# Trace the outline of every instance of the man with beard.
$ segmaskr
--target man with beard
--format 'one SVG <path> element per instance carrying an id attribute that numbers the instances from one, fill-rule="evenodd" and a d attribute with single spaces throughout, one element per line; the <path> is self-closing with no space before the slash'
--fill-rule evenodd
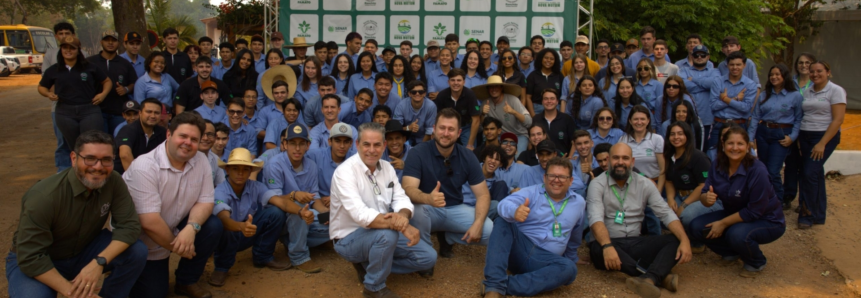
<path id="1" fill-rule="evenodd" d="M 209 120 L 205 120 L 206 126 L 204 133 L 201 137 L 198 149 L 199 153 L 204 154 L 208 161 L 212 170 L 212 174 L 214 185 L 219 185 L 225 181 L 225 171 L 218 166 L 220 158 L 215 154 L 211 152 L 211 151 L 216 139 L 216 131 L 214 123 Z"/>
<path id="2" fill-rule="evenodd" d="M 481 169 L 489 191 L 491 201 L 487 217 L 492 221 L 496 219 L 498 214 L 497 209 L 497 204 L 509 194 L 509 188 L 505 182 L 496 176 L 496 170 L 507 165 L 504 159 L 504 151 L 498 145 L 490 145 L 482 149 L 477 157 L 481 163 Z M 476 198 L 472 192 L 469 184 L 465 183 L 462 187 L 464 200 L 464 204 L 470 206 L 475 207 L 476 202 Z"/>
<path id="3" fill-rule="evenodd" d="M 324 118 L 321 106 L 321 98 L 330 94 L 334 94 L 338 96 L 343 104 L 352 100 L 345 96 L 338 94 L 335 88 L 336 84 L 334 79 L 330 76 L 323 76 L 318 82 L 317 86 L 319 95 L 316 95 L 308 100 L 303 107 L 303 115 L 305 123 L 308 127 L 313 129 L 318 124 L 324 122 Z"/>
<path id="4" fill-rule="evenodd" d="M 121 173 L 129 168 L 133 160 L 144 154 L 148 153 L 154 149 L 166 140 L 166 129 L 158 124 L 161 118 L 162 105 L 161 102 L 153 98 L 149 98 L 142 101 L 139 120 L 127 125 L 120 129 L 115 140 L 117 151 L 117 158 L 113 169 Z"/>
<path id="5" fill-rule="evenodd" d="M 211 81 L 216 84 L 218 95 L 218 99 L 215 105 L 226 106 L 226 102 L 233 98 L 232 94 L 226 84 L 222 81 L 211 76 L 212 70 L 212 61 L 207 57 L 200 57 L 194 62 L 198 74 L 196 78 L 180 82 L 180 86 L 175 95 L 175 99 L 174 103 L 176 108 L 177 114 L 187 110 L 189 111 L 194 110 L 204 104 L 203 100 L 201 99 L 202 87 L 205 82 Z"/>
<path id="6" fill-rule="evenodd" d="M 509 192 L 513 193 L 520 190 L 520 179 L 522 176 L 530 167 L 524 164 L 516 162 L 515 157 L 517 152 L 518 142 L 518 137 L 514 134 L 510 132 L 502 133 L 500 140 L 501 147 L 504 153 L 503 158 L 503 166 L 500 166 L 496 171 L 496 175 L 500 180 L 504 181 L 509 188 Z"/>
<path id="7" fill-rule="evenodd" d="M 330 189 L 333 175 L 337 167 L 345 160 L 355 153 L 349 151 L 353 142 L 352 135 L 352 127 L 344 123 L 338 123 L 333 126 L 333 132 L 329 138 L 329 148 L 319 148 L 308 151 L 307 156 L 317 164 L 319 171 L 318 181 L 320 198 L 320 203 L 313 206 L 315 214 L 329 212 L 330 200 Z M 319 224 L 315 222 L 311 227 L 312 231 L 317 227 L 328 231 L 328 226 Z"/>
<path id="8" fill-rule="evenodd" d="M 391 92 L 393 89 L 393 78 L 391 74 L 387 72 L 380 72 L 376 74 L 374 89 L 376 91 L 373 96 L 373 102 L 370 109 L 374 108 L 378 105 L 385 105 L 389 107 L 393 110 L 395 110 L 402 99 L 395 94 Z"/>
<path id="9" fill-rule="evenodd" d="M 314 229 L 315 234 L 311 233 L 309 227 L 313 224 L 314 215 L 309 209 L 310 205 L 322 204 L 320 200 L 318 176 L 319 169 L 316 163 L 306 155 L 310 143 L 307 127 L 299 123 L 293 123 L 287 127 L 286 152 L 270 159 L 263 169 L 263 180 L 269 189 L 274 191 L 276 195 L 288 197 L 298 207 L 303 209 L 299 212 L 288 214 L 285 228 L 281 234 L 280 240 L 286 246 L 292 265 L 305 273 L 318 273 L 323 270 L 311 259 L 309 248 L 329 240 L 328 232 L 321 229 Z M 323 235 L 316 235 L 315 233 L 324 233 Z"/>
<path id="10" fill-rule="evenodd" d="M 336 123 L 339 123 L 339 116 L 341 109 L 341 105 L 340 96 L 333 94 L 327 94 L 321 100 L 321 110 L 324 117 L 324 121 L 313 128 L 310 132 L 310 140 L 312 140 L 309 149 L 322 148 L 329 148 L 328 139 L 331 134 L 331 130 Z M 356 129 L 353 126 L 353 138 L 357 139 Z M 355 144 L 353 144 L 350 151 L 355 152 Z"/>
<path id="11" fill-rule="evenodd" d="M 412 147 L 407 141 L 410 133 L 402 128 L 400 121 L 392 119 L 387 121 L 385 125 L 385 136 L 386 148 L 381 158 L 389 162 L 394 169 L 399 181 L 402 181 L 404 165 L 404 161 L 408 156 L 409 151 Z"/>
<path id="12" fill-rule="evenodd" d="M 402 100 L 394 111 L 393 119 L 401 122 L 404 129 L 412 135 L 407 139 L 414 145 L 430 140 L 433 132 L 434 121 L 437 117 L 437 108 L 434 102 L 426 97 L 427 91 L 425 83 L 419 80 L 415 80 L 407 84 L 409 100 Z"/>
<path id="13" fill-rule="evenodd" d="M 371 122 L 372 118 L 371 108 L 373 93 L 369 88 L 362 88 L 356 95 L 353 101 L 342 104 L 340 110 L 338 117 L 339 121 L 350 125 L 356 127 L 364 123 Z"/>
<path id="14" fill-rule="evenodd" d="M 720 76 L 720 72 L 713 66 L 709 59 L 710 55 L 709 49 L 704 45 L 696 45 L 692 50 L 691 56 L 694 60 L 688 61 L 694 65 L 690 67 L 681 67 L 678 74 L 684 81 L 686 88 L 692 99 L 696 108 L 696 114 L 701 121 L 705 132 L 710 131 L 714 122 L 714 116 L 712 112 L 710 101 L 710 92 L 714 82 Z M 754 92 L 752 89 L 748 92 Z"/>
<path id="15" fill-rule="evenodd" d="M 571 191 L 570 185 L 573 177 L 569 174 L 573 171 L 571 163 L 563 157 L 555 157 L 547 162 L 547 173 L 543 178 L 543 183 L 525 188 L 519 192 L 507 197 L 499 203 L 499 218 L 494 221 L 494 227 L 486 255 L 485 276 L 481 293 L 485 297 L 502 297 L 503 295 L 532 296 L 555 289 L 561 286 L 570 284 L 576 279 L 578 257 L 577 253 L 585 227 L 583 223 L 585 216 L 585 202 L 583 197 Z M 511 271 L 512 275 L 508 275 L 507 271 Z"/>
<path id="16" fill-rule="evenodd" d="M 536 147 L 536 151 L 538 156 L 539 164 L 531 167 L 522 174 L 518 187 L 523 188 L 543 183 L 548 163 L 550 159 L 559 156 L 558 152 L 553 142 L 548 140 L 542 140 Z M 582 196 L 586 191 L 586 186 L 583 181 L 578 174 L 572 171 L 571 173 L 573 177 L 571 184 L 571 191 Z M 571 162 L 573 170 L 580 172 L 575 162 L 568 160 Z"/>
<path id="17" fill-rule="evenodd" d="M 403 182 L 405 192 L 416 205 L 415 215 L 410 222 L 421 231 L 421 240 L 431 246 L 430 232 L 446 232 L 440 248 L 440 256 L 451 256 L 451 243 L 486 245 L 492 229 L 492 222 L 486 217 L 490 204 L 490 195 L 478 161 L 468 149 L 457 143 L 460 133 L 460 114 L 453 109 L 449 108 L 439 111 L 433 130 L 433 142 L 424 142 L 415 146 L 405 163 Z M 477 199 L 474 207 L 463 204 L 462 184 L 467 183 Z M 433 269 L 419 273 L 428 278 L 433 275 Z"/>
<path id="18" fill-rule="evenodd" d="M 133 93 L 134 85 L 138 78 L 136 70 L 129 62 L 118 55 L 117 53 L 119 42 L 117 33 L 113 31 L 107 31 L 103 33 L 101 41 L 102 50 L 99 54 L 88 57 L 86 60 L 94 65 L 107 75 L 112 81 L 112 89 L 104 100 L 99 104 L 105 124 L 105 131 L 109 132 L 113 132 L 124 120 L 122 116 L 123 106 L 128 99 L 128 95 Z"/>
<path id="19" fill-rule="evenodd" d="M 678 275 L 670 273 L 674 265 L 688 262 L 691 258 L 691 250 L 689 240 L 680 221 L 664 200 L 653 182 L 644 176 L 631 173 L 635 159 L 632 155 L 632 150 L 627 144 L 619 143 L 610 148 L 610 171 L 592 180 L 588 191 L 587 212 L 589 221 L 595 240 L 589 243 L 591 260 L 597 270 L 619 270 L 630 276 L 626 281 L 627 288 L 642 297 L 660 297 L 659 285 L 672 292 L 676 292 L 678 285 Z M 641 237 L 640 233 L 646 207 L 650 207 L 674 235 L 666 235 Z"/>
<path id="20" fill-rule="evenodd" d="M 241 147 L 249 150 L 254 155 L 257 151 L 257 133 L 256 129 L 244 123 L 243 119 L 245 108 L 245 102 L 241 99 L 233 99 L 228 104 L 227 115 L 228 123 L 227 123 L 230 130 L 228 142 L 224 150 L 224 154 L 221 160 L 226 160 L 231 150 Z"/>
<path id="21" fill-rule="evenodd" d="M 113 144 L 110 136 L 104 132 L 91 130 L 83 133 L 77 138 L 74 150 L 71 154 L 72 167 L 38 182 L 29 189 L 22 199 L 20 222 L 12 239 L 12 247 L 6 259 L 6 272 L 10 297 L 56 297 L 58 293 L 70 297 L 127 297 L 135 280 L 140 275 L 146 262 L 147 247 L 137 239 L 141 232 L 141 225 L 127 187 L 120 174 L 112 172 L 113 162 Z M 99 290 L 97 284 L 103 272 L 111 272 Z M 111 221 L 112 231 L 104 228 L 109 217 Z"/>
<path id="22" fill-rule="evenodd" d="M 175 273 L 176 280 L 175 289 L 176 294 L 192 297 L 211 297 L 211 293 L 197 284 L 218 241 L 223 228 L 222 224 L 212 213 L 214 202 L 214 192 L 212 174 L 206 157 L 198 153 L 199 140 L 206 128 L 204 120 L 196 113 L 186 112 L 173 117 L 167 133 L 167 140 L 153 151 L 139 157 L 123 175 L 140 219 L 143 230 L 140 238 L 148 248 L 147 262 L 143 272 L 137 280 L 129 296 L 133 298 L 164 297 L 168 295 L 170 258 L 172 252 L 181 257 Z"/>

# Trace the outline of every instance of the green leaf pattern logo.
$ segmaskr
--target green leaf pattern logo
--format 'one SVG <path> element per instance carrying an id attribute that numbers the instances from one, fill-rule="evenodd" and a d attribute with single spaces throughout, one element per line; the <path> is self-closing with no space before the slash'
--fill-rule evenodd
<path id="1" fill-rule="evenodd" d="M 434 26 L 434 32 L 437 33 L 438 36 L 442 36 L 446 31 L 446 26 L 445 26 L 440 23 L 437 24 L 439 25 Z"/>
<path id="2" fill-rule="evenodd" d="M 303 33 L 307 33 L 307 32 L 310 28 L 310 24 L 303 20 L 303 21 L 300 25 L 299 23 L 299 28 Z"/>

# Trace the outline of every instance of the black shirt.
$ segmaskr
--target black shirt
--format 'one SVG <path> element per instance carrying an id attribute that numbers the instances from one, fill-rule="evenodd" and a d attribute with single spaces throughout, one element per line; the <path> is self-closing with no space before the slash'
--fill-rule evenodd
<path id="1" fill-rule="evenodd" d="M 166 50 L 162 52 L 162 54 L 165 60 L 165 68 L 164 73 L 168 73 L 177 83 L 183 83 L 185 80 L 193 75 L 192 62 L 186 53 L 179 51 L 175 54 L 171 54 Z"/>
<path id="2" fill-rule="evenodd" d="M 124 104 L 129 100 L 128 94 L 121 96 L 116 91 L 117 83 L 125 87 L 136 82 L 138 78 L 137 74 L 132 64 L 118 55 L 115 55 L 113 59 L 108 60 L 103 57 L 101 53 L 87 58 L 90 63 L 97 67 L 111 79 L 111 91 L 100 105 L 103 112 L 114 115 L 121 115 L 124 108 Z M 101 85 L 99 85 L 96 92 L 101 92 Z"/>
<path id="3" fill-rule="evenodd" d="M 181 105 L 185 107 L 185 110 L 190 111 L 199 107 L 204 103 L 200 97 L 202 91 L 201 89 L 199 80 L 196 76 L 192 78 L 181 82 L 174 99 L 174 105 Z M 212 77 L 209 78 L 218 86 L 219 99 L 215 101 L 217 106 L 223 101 L 227 101 L 233 97 L 228 86 L 222 81 Z"/>
<path id="4" fill-rule="evenodd" d="M 500 65 L 500 71 L 501 75 L 503 78 L 505 83 L 514 84 L 519 86 L 522 88 L 526 88 L 526 78 L 520 70 L 515 67 L 514 68 L 514 72 L 511 77 L 504 77 L 505 71 L 503 71 Z M 519 95 L 515 96 L 519 98 Z"/>
<path id="5" fill-rule="evenodd" d="M 471 89 L 464 87 L 461 94 L 460 98 L 455 102 L 452 98 L 451 88 L 447 88 L 439 92 L 435 101 L 438 115 L 443 108 L 453 108 L 461 115 L 461 119 L 460 123 L 462 128 L 471 125 L 472 117 L 480 115 L 480 106 L 478 105 L 478 101 L 474 93 Z"/>
<path id="6" fill-rule="evenodd" d="M 147 153 L 154 149 L 166 140 L 166 129 L 158 124 L 154 126 L 152 135 L 148 141 L 142 126 L 141 121 L 135 121 L 121 128 L 115 139 L 116 147 L 116 156 L 114 169 L 122 174 L 124 171 L 119 153 L 119 148 L 124 145 L 129 146 L 132 152 L 134 158 Z"/>
<path id="7" fill-rule="evenodd" d="M 73 67 L 69 69 L 64 65 L 58 63 L 48 68 L 42 76 L 39 85 L 49 89 L 53 86 L 55 89 L 54 93 L 59 97 L 58 103 L 70 105 L 80 105 L 91 104 L 94 98 L 102 88 L 101 84 L 107 78 L 107 74 L 91 63 L 85 62 L 87 66 L 81 67 Z"/>
<path id="8" fill-rule="evenodd" d="M 431 193 L 436 186 L 440 182 L 440 190 L 445 196 L 446 207 L 463 204 L 463 195 L 462 186 L 466 183 L 473 185 L 486 182 L 477 159 L 473 153 L 460 144 L 455 144 L 447 162 L 438 150 L 435 142 L 423 142 L 412 148 L 404 164 L 403 177 L 413 177 L 420 180 L 419 189 L 425 193 Z"/>
<path id="9" fill-rule="evenodd" d="M 227 84 L 231 94 L 236 98 L 242 98 L 246 89 L 256 89 L 256 82 L 258 75 L 252 64 L 246 71 L 245 77 L 240 77 L 240 71 L 238 67 L 233 67 L 224 74 L 223 78 L 223 82 Z"/>
<path id="10" fill-rule="evenodd" d="M 671 161 L 671 163 L 666 166 L 666 176 L 667 180 L 672 182 L 673 186 L 676 190 L 694 190 L 700 183 L 704 183 L 708 175 L 708 172 L 711 166 L 711 163 L 707 156 L 700 150 L 693 150 L 692 154 L 688 163 L 683 168 L 678 168 L 677 164 L 681 162 L 681 160 Z"/>
<path id="11" fill-rule="evenodd" d="M 570 151 L 572 146 L 573 138 L 577 126 L 573 118 L 569 115 L 557 111 L 557 117 L 548 125 L 544 112 L 537 114 L 533 119 L 533 123 L 538 123 L 546 128 L 547 128 L 547 139 L 553 141 L 557 149 L 567 155 Z"/>
<path id="12" fill-rule="evenodd" d="M 540 104 L 543 97 L 542 91 L 549 88 L 556 89 L 559 93 L 561 90 L 562 84 L 564 77 L 561 73 L 552 73 L 546 77 L 543 75 L 540 69 L 532 71 L 526 79 L 526 95 L 532 95 L 532 104 Z"/>
<path id="13" fill-rule="evenodd" d="M 533 148 L 528 150 L 524 151 L 518 156 L 517 161 L 521 162 L 529 166 L 534 166 L 539 164 L 536 153 Z"/>

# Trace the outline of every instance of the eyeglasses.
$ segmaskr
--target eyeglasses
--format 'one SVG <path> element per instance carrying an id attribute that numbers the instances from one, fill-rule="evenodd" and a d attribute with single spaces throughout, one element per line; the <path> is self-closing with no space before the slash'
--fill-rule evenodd
<path id="1" fill-rule="evenodd" d="M 412 90 L 408 92 L 412 95 L 422 95 L 426 93 L 426 91 L 424 90 Z"/>
<path id="2" fill-rule="evenodd" d="M 227 113 L 231 115 L 239 115 L 243 113 L 245 111 L 243 110 L 228 110 Z"/>
<path id="3" fill-rule="evenodd" d="M 520 54 L 520 57 L 527 57 L 531 58 L 533 56 L 530 54 Z"/>
<path id="4" fill-rule="evenodd" d="M 602 117 L 598 117 L 598 120 L 601 121 L 605 121 L 609 122 L 613 121 L 613 117 L 609 116 L 604 116 Z"/>
<path id="5" fill-rule="evenodd" d="M 709 56 L 710 55 L 702 53 L 698 53 L 693 55 L 694 58 L 705 58 Z"/>
<path id="6" fill-rule="evenodd" d="M 501 141 L 500 144 L 503 145 L 508 145 L 512 146 L 517 145 L 517 142 L 515 141 Z"/>
<path id="7" fill-rule="evenodd" d="M 217 135 L 216 134 L 212 132 L 208 133 L 204 133 L 204 137 L 213 138 Z"/>
<path id="8" fill-rule="evenodd" d="M 649 67 L 639 67 L 638 66 L 637 71 L 649 71 L 652 69 Z"/>
<path id="9" fill-rule="evenodd" d="M 371 181 L 374 186 L 374 188 L 373 189 L 376 195 L 381 195 L 381 191 L 375 179 L 372 175 L 368 175 L 369 180 Z"/>
<path id="10" fill-rule="evenodd" d="M 667 89 L 679 89 L 680 87 L 680 85 L 674 84 L 668 84 L 666 85 L 665 85 Z"/>
<path id="11" fill-rule="evenodd" d="M 82 159 L 83 159 L 85 165 L 89 166 L 93 166 L 97 164 L 96 163 L 100 161 L 102 166 L 105 167 L 112 167 L 114 162 L 114 158 L 112 157 L 108 157 L 102 158 L 100 159 L 94 156 L 82 156 L 79 152 L 75 152 L 76 155 Z"/>
<path id="12" fill-rule="evenodd" d="M 573 176 L 555 175 L 545 175 L 549 180 L 554 181 L 566 181 L 572 177 Z"/>
<path id="13" fill-rule="evenodd" d="M 502 60 L 515 60 L 515 57 L 511 56 L 505 56 L 500 59 Z"/>
<path id="14" fill-rule="evenodd" d="M 452 176 L 453 174 L 453 170 L 451 167 L 451 162 L 449 159 L 445 159 L 444 161 L 444 165 L 447 169 L 446 174 L 448 176 Z"/>

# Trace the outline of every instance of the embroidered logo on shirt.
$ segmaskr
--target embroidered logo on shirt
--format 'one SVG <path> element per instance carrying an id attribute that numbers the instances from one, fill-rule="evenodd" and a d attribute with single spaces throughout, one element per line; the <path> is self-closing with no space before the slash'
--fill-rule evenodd
<path id="1" fill-rule="evenodd" d="M 652 156 L 654 155 L 653 150 L 654 149 L 649 149 L 651 148 L 647 149 L 646 150 L 646 156 Z"/>
<path id="2" fill-rule="evenodd" d="M 708 172 L 702 172 L 702 174 L 704 178 L 708 178 Z"/>
<path id="3" fill-rule="evenodd" d="M 215 203 L 216 205 L 220 204 L 224 204 L 224 201 L 222 200 L 216 200 Z"/>
<path id="4" fill-rule="evenodd" d="M 686 174 L 685 174 L 681 175 L 681 177 L 682 181 L 686 184 L 690 183 L 690 176 Z"/>
<path id="5" fill-rule="evenodd" d="M 101 215 L 102 217 L 107 215 L 110 210 L 110 203 L 105 203 L 101 208 Z"/>
<path id="6" fill-rule="evenodd" d="M 735 197 L 741 197 L 741 190 L 737 190 L 735 193 Z"/>
<path id="7" fill-rule="evenodd" d="M 270 184 L 274 184 L 275 182 L 275 180 L 271 178 L 268 180 L 269 185 Z"/>
<path id="8" fill-rule="evenodd" d="M 118 77 L 118 81 L 121 85 L 123 83 L 124 77 L 123 75 L 119 75 Z"/>
<path id="9" fill-rule="evenodd" d="M 558 134 L 558 137 L 561 141 L 564 137 L 564 133 L 560 131 Z"/>
<path id="10" fill-rule="evenodd" d="M 80 74 L 82 81 L 87 81 L 87 80 L 88 77 L 86 73 L 81 73 L 81 76 Z"/>
<path id="11" fill-rule="evenodd" d="M 185 68 L 184 68 L 179 69 L 181 70 L 181 75 L 183 75 L 184 77 L 186 70 Z"/>

